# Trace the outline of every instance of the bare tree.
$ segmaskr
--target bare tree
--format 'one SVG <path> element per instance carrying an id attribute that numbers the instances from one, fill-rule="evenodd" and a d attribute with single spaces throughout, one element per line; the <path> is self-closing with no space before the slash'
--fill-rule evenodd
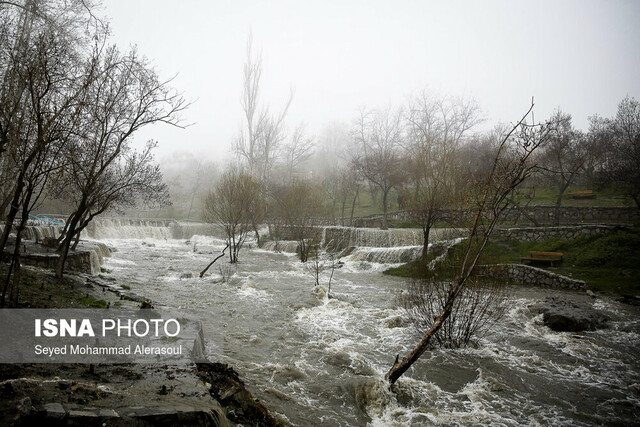
<path id="1" fill-rule="evenodd" d="M 313 139 L 306 136 L 305 133 L 305 125 L 299 125 L 295 130 L 291 138 L 289 143 L 284 146 L 285 165 L 288 183 L 292 182 L 294 174 L 301 164 L 307 160 L 312 154 L 314 143 Z"/>
<path id="2" fill-rule="evenodd" d="M 337 178 L 338 184 L 337 197 L 341 204 L 340 210 L 341 221 L 341 225 L 346 225 L 345 220 L 345 211 L 349 202 L 351 204 L 349 225 L 353 225 L 353 220 L 356 201 L 359 195 L 360 185 L 360 178 L 356 170 L 348 166 L 341 169 Z"/>
<path id="3" fill-rule="evenodd" d="M 508 295 L 506 285 L 497 282 L 485 283 L 476 278 L 470 278 L 462 290 L 452 306 L 450 315 L 443 323 L 441 328 L 432 336 L 440 346 L 454 348 L 467 346 L 471 341 L 491 332 L 492 326 L 503 317 L 508 306 Z M 431 328 L 433 321 L 444 309 L 447 301 L 449 288 L 451 284 L 451 276 L 446 273 L 442 275 L 436 274 L 426 278 L 410 280 L 406 294 L 401 295 L 400 302 L 410 320 L 420 333 Z"/>
<path id="4" fill-rule="evenodd" d="M 96 76 L 96 68 L 93 59 L 105 40 L 106 32 L 103 24 L 94 18 L 91 2 L 26 0 L 0 3 L 0 56 L 3 60 L 0 66 L 0 166 L 5 186 L 2 196 L 0 211 L 9 206 L 4 229 L 0 241 L 0 259 L 4 254 L 10 231 L 15 230 L 16 234 L 11 261 L 3 288 L 1 305 L 5 305 L 8 292 L 10 305 L 17 302 L 20 273 L 21 239 L 31 212 L 51 187 L 50 178 L 59 179 L 66 162 L 61 154 L 79 121 L 88 85 Z M 16 227 L 14 222 L 19 212 L 20 216 Z"/>
<path id="5" fill-rule="evenodd" d="M 454 279 L 447 287 L 444 305 L 414 349 L 400 361 L 398 355 L 386 377 L 392 385 L 412 366 L 427 349 L 431 340 L 451 315 L 454 305 L 474 271 L 483 250 L 500 216 L 508 206 L 509 194 L 528 176 L 532 173 L 534 166 L 530 161 L 533 153 L 547 138 L 552 125 L 530 125 L 526 123 L 534 103 L 519 122 L 514 125 L 501 141 L 496 152 L 492 166 L 478 193 L 477 208 L 473 224 L 468 236 L 468 241 Z"/>
<path id="6" fill-rule="evenodd" d="M 205 203 L 205 210 L 207 218 L 220 226 L 224 229 L 226 237 L 230 263 L 238 263 L 238 255 L 244 244 L 249 232 L 255 229 L 257 223 L 262 220 L 257 216 L 264 212 L 260 184 L 248 174 L 241 171 L 236 168 L 231 168 L 225 172 L 216 185 L 214 191 L 210 193 Z"/>
<path id="7" fill-rule="evenodd" d="M 319 235 L 319 229 L 315 227 L 315 218 L 321 216 L 322 212 L 322 204 L 321 189 L 314 185 L 307 182 L 294 180 L 292 184 L 282 189 L 275 197 L 277 205 L 277 216 L 279 220 L 279 226 L 298 243 L 301 261 L 306 263 L 312 246 L 313 241 L 318 239 Z"/>
<path id="8" fill-rule="evenodd" d="M 69 139 L 73 129 L 78 123 L 87 85 L 95 76 L 95 68 L 91 60 L 104 34 L 101 29 L 92 29 L 98 44 L 87 56 L 83 50 L 88 46 L 79 44 L 73 26 L 63 27 L 58 17 L 62 13 L 74 14 L 73 3 L 65 4 L 30 1 L 21 9 L 16 24 L 18 28 L 12 32 L 15 42 L 6 51 L 10 62 L 4 70 L 3 83 L 0 95 L 4 101 L 0 121 L 1 149 L 7 150 L 0 160 L 13 179 L 3 203 L 9 206 L 4 232 L 0 238 L 0 258 L 6 245 L 9 233 L 19 210 L 26 218 L 44 190 L 51 171 L 60 167 L 63 162 L 58 156 Z"/>
<path id="9" fill-rule="evenodd" d="M 479 110 L 475 102 L 454 98 L 433 98 L 424 92 L 412 100 L 407 113 L 408 130 L 407 147 L 411 161 L 414 190 L 410 196 L 406 207 L 410 217 L 420 224 L 423 231 L 423 258 L 427 256 L 430 230 L 435 223 L 450 216 L 447 212 L 455 208 L 459 208 L 464 197 L 468 174 L 465 169 L 460 152 L 461 145 L 468 131 L 479 122 Z"/>
<path id="10" fill-rule="evenodd" d="M 244 114 L 245 123 L 238 139 L 235 144 L 235 150 L 239 157 L 246 161 L 249 174 L 264 183 L 268 182 L 272 168 L 279 155 L 282 148 L 282 143 L 286 136 L 284 126 L 284 122 L 294 94 L 292 89 L 283 109 L 277 114 L 273 114 L 267 106 L 262 106 L 260 102 L 260 83 L 262 75 L 262 60 L 260 54 L 253 56 L 253 38 L 250 33 L 247 45 L 244 72 L 243 91 L 241 103 Z"/>
<path id="11" fill-rule="evenodd" d="M 328 211 L 331 224 L 336 225 L 336 207 L 340 197 L 341 187 L 340 171 L 334 167 L 324 171 L 320 184 L 324 192 L 324 197 L 330 204 Z"/>
<path id="12" fill-rule="evenodd" d="M 624 190 L 633 200 L 640 210 L 640 102 L 634 98 L 626 97 L 620 103 L 615 117 L 606 121 L 597 133 L 598 137 L 607 142 L 606 159 L 602 168 L 602 174 L 606 182 L 617 186 Z"/>
<path id="13" fill-rule="evenodd" d="M 73 142 L 67 145 L 66 155 L 69 165 L 67 172 L 67 199 L 73 203 L 74 210 L 67 220 L 67 225 L 59 246 L 60 258 L 56 268 L 56 276 L 62 277 L 65 263 L 72 241 L 98 215 L 117 206 L 130 206 L 141 196 L 146 203 L 168 204 L 167 187 L 161 181 L 161 175 L 158 167 L 153 165 L 152 151 L 157 143 L 151 141 L 141 153 L 134 152 L 130 146 L 132 137 L 140 128 L 153 123 L 165 123 L 179 127 L 179 113 L 188 106 L 183 97 L 169 86 L 170 81 L 161 81 L 153 69 L 133 51 L 123 56 L 116 47 L 108 47 L 94 62 L 99 71 L 98 76 L 88 85 L 83 112 L 82 125 L 77 128 Z"/>
<path id="14" fill-rule="evenodd" d="M 555 224 L 559 225 L 561 221 L 560 208 L 565 191 L 575 182 L 578 175 L 583 169 L 588 155 L 588 148 L 586 139 L 583 134 L 572 127 L 570 115 L 557 110 L 552 116 L 551 120 L 559 124 L 550 135 L 540 159 L 540 169 L 556 187 L 557 191 L 555 206 Z"/>
<path id="15" fill-rule="evenodd" d="M 311 258 L 307 263 L 307 270 L 314 280 L 315 286 L 319 286 L 322 285 L 324 275 L 328 272 L 328 278 L 326 278 L 327 288 L 327 297 L 330 298 L 331 285 L 335 271 L 338 265 L 338 257 L 336 251 L 329 249 L 325 251 L 322 251 L 319 244 L 314 244 L 311 250 L 312 253 Z"/>
<path id="16" fill-rule="evenodd" d="M 353 165 L 366 179 L 373 186 L 381 191 L 382 195 L 383 220 L 382 229 L 388 228 L 388 215 L 389 201 L 388 197 L 391 190 L 402 184 L 407 178 L 407 174 L 404 170 L 404 160 L 401 155 L 400 148 L 403 136 L 402 117 L 401 111 L 393 111 L 387 109 L 380 111 L 374 111 L 369 113 L 361 112 L 357 131 L 359 143 L 362 147 L 362 154 L 353 160 Z"/>

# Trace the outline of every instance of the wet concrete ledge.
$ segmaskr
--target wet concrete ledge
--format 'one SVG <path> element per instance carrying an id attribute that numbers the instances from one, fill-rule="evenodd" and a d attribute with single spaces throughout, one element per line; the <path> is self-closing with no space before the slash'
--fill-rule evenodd
<path id="1" fill-rule="evenodd" d="M 65 270 L 69 272 L 83 273 L 91 275 L 96 275 L 100 274 L 101 267 L 104 263 L 104 258 L 111 256 L 111 251 L 104 243 L 88 241 L 81 241 L 75 251 L 70 251 L 67 258 L 65 266 Z M 59 259 L 59 255 L 54 248 L 43 246 L 42 244 L 29 241 L 25 241 L 22 248 L 20 258 L 22 265 L 34 266 L 52 270 L 54 270 Z M 10 243 L 5 250 L 5 255 L 10 258 L 15 247 Z"/>

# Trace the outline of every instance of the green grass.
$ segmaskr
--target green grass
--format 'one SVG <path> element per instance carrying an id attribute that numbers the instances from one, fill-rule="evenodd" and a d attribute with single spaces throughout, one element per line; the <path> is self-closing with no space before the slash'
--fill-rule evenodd
<path id="1" fill-rule="evenodd" d="M 512 240 L 492 239 L 486 247 L 482 255 L 481 264 L 511 263 L 520 263 L 520 257 L 528 256 L 529 251 L 542 251 L 563 252 L 563 262 L 557 267 L 540 266 L 554 272 L 585 281 L 589 288 L 596 291 L 638 295 L 640 291 L 640 230 L 635 229 L 630 231 L 623 231 L 604 236 L 581 237 L 569 240 L 559 239 L 550 239 L 540 242 L 523 242 Z M 420 261 L 415 261 L 393 269 L 386 270 L 385 274 L 403 277 L 419 277 L 424 267 Z M 460 244 L 452 256 L 460 256 L 463 249 Z"/>
<path id="2" fill-rule="evenodd" d="M 393 276 L 407 278 L 414 278 L 421 277 L 423 273 L 425 266 L 425 261 L 419 259 L 402 265 L 392 268 L 383 271 L 383 274 Z"/>
<path id="3" fill-rule="evenodd" d="M 618 189 L 608 188 L 599 189 L 582 186 L 570 186 L 563 196 L 562 206 L 588 207 L 592 206 L 609 207 L 625 207 L 634 206 L 633 200 Z M 358 217 L 382 214 L 381 194 L 379 192 L 375 203 L 366 187 L 360 189 L 353 216 Z M 533 199 L 528 206 L 554 206 L 556 201 L 557 189 L 553 187 L 536 187 Z M 571 191 L 592 190 L 596 195 L 596 199 L 574 199 L 569 195 Z M 389 192 L 388 200 L 390 213 L 399 210 L 397 203 L 398 192 L 394 188 Z M 393 221 L 390 226 L 398 228 L 417 228 L 419 227 L 414 221 Z M 345 206 L 344 216 L 349 217 L 351 213 L 351 199 Z M 334 214 L 337 218 L 341 216 L 341 204 L 337 202 Z M 525 204 L 528 200 L 526 196 L 528 189 L 522 189 L 521 203 Z"/>
<path id="4" fill-rule="evenodd" d="M 616 189 L 612 188 L 595 189 L 582 186 L 570 186 L 563 195 L 562 206 L 590 206 L 613 207 L 633 206 L 633 200 L 628 196 Z M 556 188 L 552 187 L 536 187 L 534 197 L 529 206 L 554 206 L 555 204 L 558 192 Z M 592 199 L 573 199 L 569 193 L 573 191 L 581 191 L 584 190 L 591 190 L 596 194 L 596 198 Z M 527 199 L 524 195 L 527 194 L 527 189 L 523 189 L 522 193 L 524 197 L 520 197 L 520 201 L 525 203 Z"/>
<path id="5" fill-rule="evenodd" d="M 375 203 L 366 188 L 361 188 L 358 197 L 354 211 L 354 217 L 359 217 L 380 214 L 383 212 L 382 205 L 382 195 L 379 190 Z M 398 192 L 394 189 L 389 191 L 388 202 L 390 206 L 387 212 L 393 212 L 398 210 L 397 198 Z M 344 213 L 345 217 L 349 217 L 351 214 L 351 206 L 353 199 L 349 199 L 346 204 Z M 340 217 L 342 213 L 341 208 L 341 203 L 337 203 L 336 208 L 334 213 L 336 217 Z"/>

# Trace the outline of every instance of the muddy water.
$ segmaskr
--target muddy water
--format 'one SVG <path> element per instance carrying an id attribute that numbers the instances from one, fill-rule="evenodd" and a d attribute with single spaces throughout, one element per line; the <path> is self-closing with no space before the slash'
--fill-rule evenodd
<path id="1" fill-rule="evenodd" d="M 640 325 L 638 310 L 605 298 L 592 301 L 596 307 L 615 319 L 607 330 L 577 334 L 551 332 L 526 306 L 550 294 L 546 289 L 517 288 L 507 316 L 494 334 L 482 339 L 474 349 L 429 351 L 397 384 L 394 394 L 386 388 L 383 378 L 397 354 L 406 354 L 421 335 L 410 326 L 398 321 L 402 313 L 393 300 L 404 287 L 402 280 L 381 275 L 386 265 L 347 259 L 345 266 L 335 272 L 331 290 L 334 299 L 320 298 L 313 293 L 313 280 L 306 268 L 292 256 L 248 247 L 241 252 L 241 262 L 230 271 L 234 275 L 227 282 L 220 282 L 219 271 L 200 280 L 197 273 L 223 248 L 221 240 L 195 235 L 187 245 L 184 240 L 119 239 L 107 241 L 118 249 L 105 265 L 121 283 L 130 285 L 133 291 L 166 305 L 205 311 L 205 332 L 209 330 L 209 356 L 233 365 L 257 395 L 271 410 L 296 425 L 368 425 L 380 426 L 482 424 L 486 425 L 637 424 L 640 414 Z M 223 349 L 215 344 L 212 329 L 222 327 L 224 335 Z M 195 278 L 179 279 L 185 273 L 192 273 Z"/>

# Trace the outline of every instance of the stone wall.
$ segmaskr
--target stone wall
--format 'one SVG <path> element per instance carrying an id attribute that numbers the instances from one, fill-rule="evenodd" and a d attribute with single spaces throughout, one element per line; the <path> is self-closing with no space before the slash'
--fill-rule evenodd
<path id="1" fill-rule="evenodd" d="M 602 223 L 632 223 L 640 221 L 640 210 L 635 207 L 600 207 L 596 206 L 590 207 L 572 206 L 560 207 L 560 223 L 565 224 Z M 541 225 L 550 225 L 555 224 L 555 207 L 551 206 L 534 206 L 521 209 L 511 208 L 505 212 L 504 221 L 508 222 L 529 223 L 533 223 L 532 218 Z"/>
<path id="2" fill-rule="evenodd" d="M 543 269 L 521 264 L 496 264 L 494 265 L 486 265 L 478 266 L 478 274 L 481 276 L 508 281 L 543 287 L 579 290 L 585 289 L 585 282 L 550 272 Z"/>
<path id="3" fill-rule="evenodd" d="M 640 209 L 633 207 L 590 207 L 569 206 L 560 208 L 560 224 L 619 223 L 635 223 L 640 222 Z M 532 206 L 523 209 L 511 208 L 507 209 L 502 218 L 503 223 L 510 223 L 514 225 L 521 224 L 555 225 L 555 206 Z M 382 214 L 377 214 L 364 217 L 354 218 L 354 227 L 380 227 L 382 223 Z M 397 211 L 388 214 L 388 220 L 409 220 L 409 215 L 404 211 Z M 345 218 L 345 223 L 349 224 L 349 218 Z M 455 216 L 461 216 L 460 211 Z M 336 221 L 340 223 L 339 217 Z"/>
<path id="4" fill-rule="evenodd" d="M 629 227 L 621 225 L 610 225 L 594 224 L 592 225 L 566 226 L 554 227 L 536 227 L 514 228 L 496 228 L 493 233 L 493 236 L 520 241 L 528 241 L 539 242 L 551 238 L 568 239 L 572 239 L 583 236 L 590 236 L 608 234 L 630 229 Z"/>

